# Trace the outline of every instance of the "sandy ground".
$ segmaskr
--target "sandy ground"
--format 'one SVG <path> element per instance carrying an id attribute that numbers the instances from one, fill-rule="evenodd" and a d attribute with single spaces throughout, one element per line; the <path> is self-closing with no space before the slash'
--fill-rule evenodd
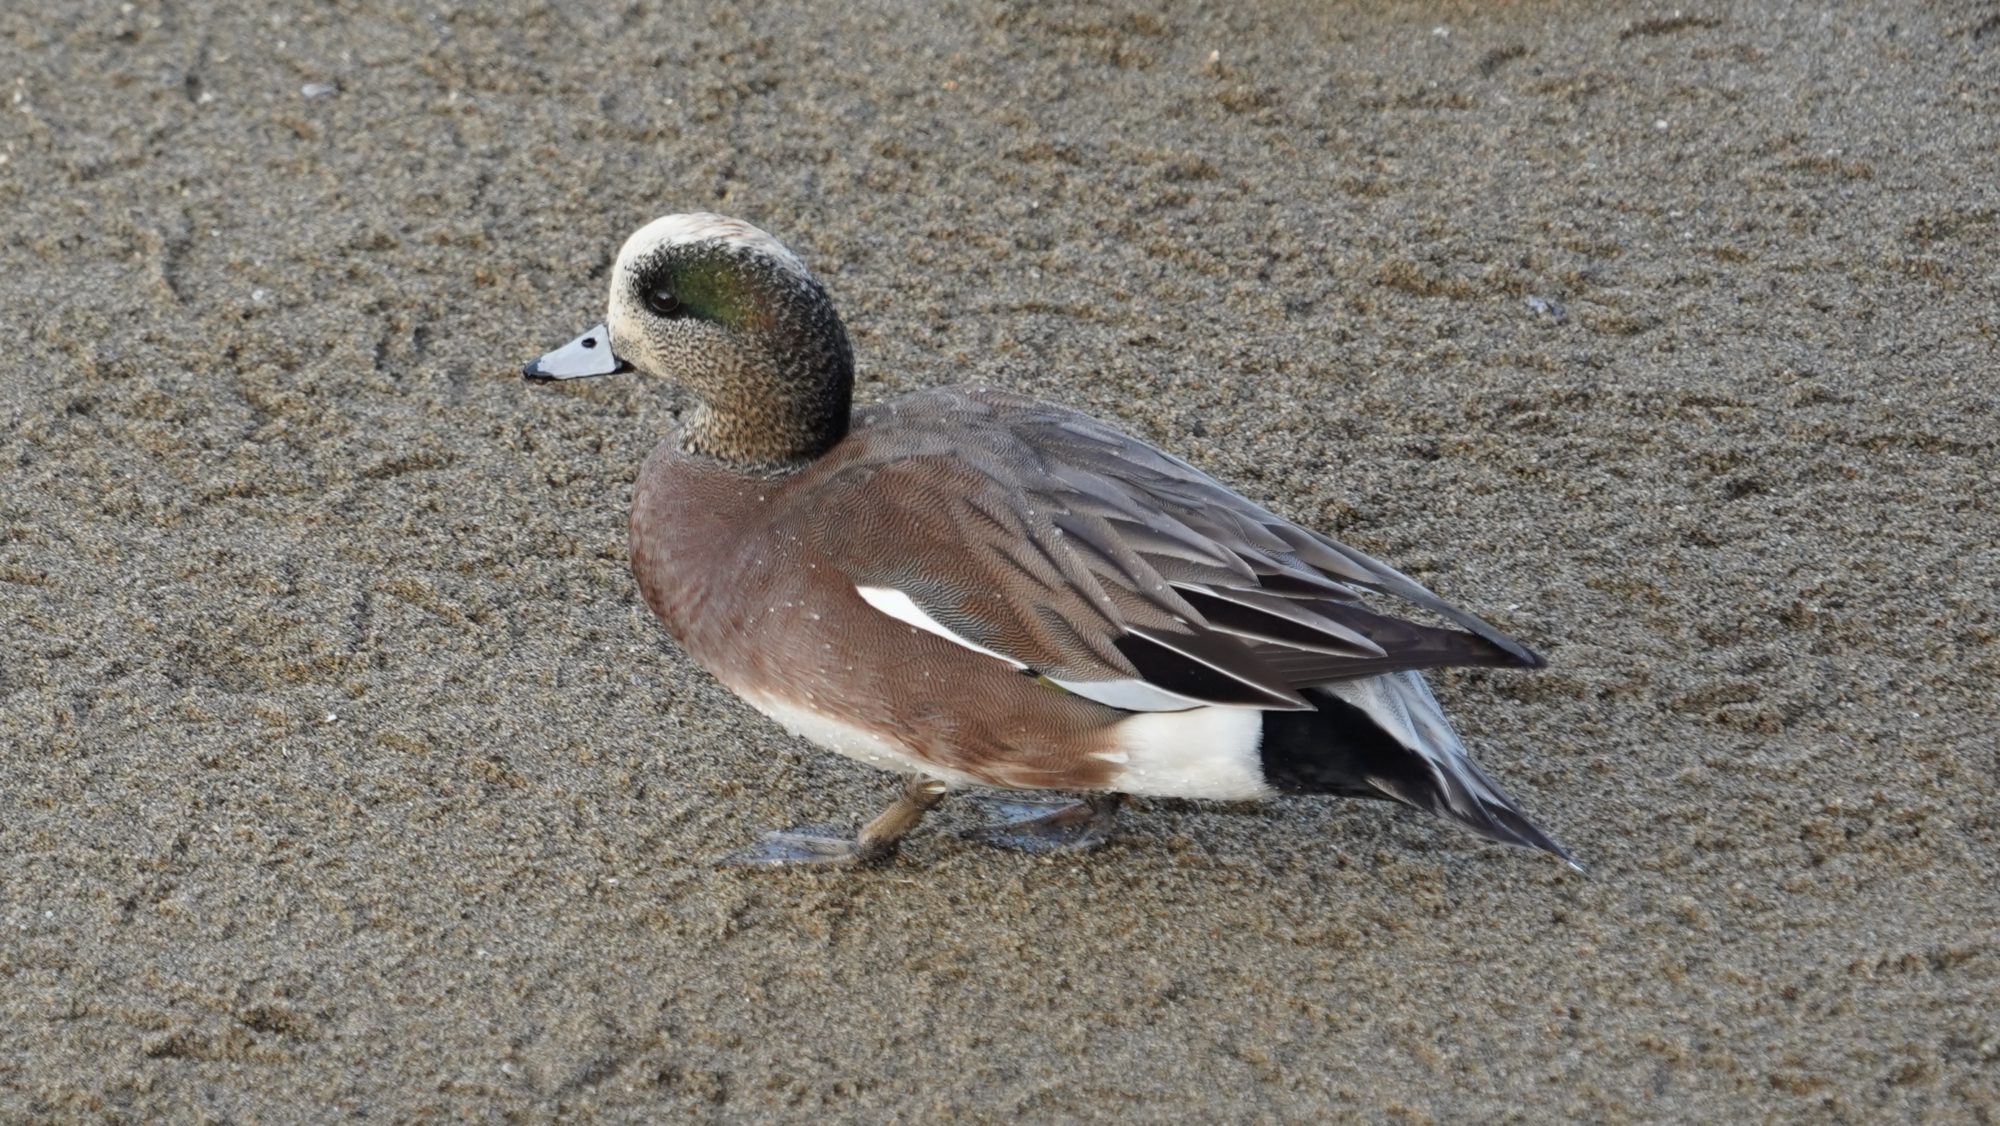
<path id="1" fill-rule="evenodd" d="M 0 317 L 7 349 L 0 415 L 0 1119 L 552 1118 L 1183 1120 L 1198 1119 L 1991 1121 L 2000 1114 L 2000 800 L 1995 800 L 2000 544 L 2000 11 L 1991 4 L 1694 7 L 1220 5 L 868 2 L 834 12 L 566 12 L 546 3 L 408 6 L 352 0 L 251 16 L 196 4 L 9 4 L 0 15 Z M 762 828 L 872 814 L 890 780 L 794 743 L 693 669 L 639 605 L 623 559 L 630 478 L 678 404 L 638 379 L 535 390 L 516 366 L 596 320 L 616 243 L 654 214 L 704 207 L 763 223 L 812 261 L 852 325 L 867 397 L 973 378 L 1082 405 L 1172 447 L 1282 511 L 1333 530 L 1516 631 L 1552 657 L 1547 673 L 1445 675 L 1438 686 L 1484 763 L 1593 868 L 1588 877 L 1375 803 L 1151 804 L 1095 855 L 1036 860 L 959 841 L 972 813 L 948 810 L 885 871 L 744 875 L 714 862 Z"/>

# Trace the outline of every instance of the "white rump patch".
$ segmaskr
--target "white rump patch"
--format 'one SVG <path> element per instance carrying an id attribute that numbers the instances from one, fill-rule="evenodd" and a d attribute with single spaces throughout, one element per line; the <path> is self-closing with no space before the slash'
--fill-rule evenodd
<path id="1" fill-rule="evenodd" d="M 1098 757 L 1122 767 L 1107 784 L 1107 789 L 1138 795 L 1219 800 L 1265 799 L 1275 793 L 1264 780 L 1259 751 L 1263 728 L 1263 712 L 1249 708 L 1202 707 L 1184 711 L 1143 713 L 1112 726 L 1113 749 L 1098 752 Z"/>
<path id="2" fill-rule="evenodd" d="M 768 256 L 799 277 L 810 280 L 811 275 L 801 259 L 769 233 L 741 220 L 709 213 L 688 213 L 665 216 L 653 221 L 632 234 L 625 242 L 618 256 L 618 268 L 622 271 L 636 258 L 658 247 L 687 244 L 718 240 L 730 245 L 746 248 Z"/>
<path id="3" fill-rule="evenodd" d="M 985 784 L 968 774 L 937 765 L 919 757 L 901 744 L 878 734 L 826 715 L 800 702 L 765 694 L 738 691 L 738 695 L 791 734 L 819 747 L 881 769 L 904 774 L 920 774 L 943 781 L 955 787 Z"/>
<path id="4" fill-rule="evenodd" d="M 1006 663 L 1016 670 L 1025 669 L 1025 665 L 956 634 L 930 616 L 905 593 L 893 588 L 857 586 L 857 593 L 873 608 L 897 620 L 983 655 Z"/>

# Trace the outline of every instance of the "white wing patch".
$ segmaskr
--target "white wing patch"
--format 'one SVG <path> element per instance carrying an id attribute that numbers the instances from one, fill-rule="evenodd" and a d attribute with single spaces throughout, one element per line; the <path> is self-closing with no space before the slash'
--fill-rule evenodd
<path id="1" fill-rule="evenodd" d="M 1122 710 L 1138 712 L 1178 712 L 1215 706 L 1228 707 L 1238 710 L 1257 710 L 1254 705 L 1213 705 L 1165 690 L 1140 679 L 1124 679 L 1097 681 L 1072 681 L 1049 677 L 1049 682 L 1073 694 Z M 857 586 L 856 591 L 871 607 L 899 621 L 952 642 L 969 650 L 1002 662 L 1017 671 L 1026 670 L 1026 665 L 957 634 L 932 617 L 903 592 L 894 588 Z"/>
<path id="2" fill-rule="evenodd" d="M 1006 663 L 1016 670 L 1026 669 L 1026 666 L 954 633 L 930 616 L 905 593 L 892 588 L 857 586 L 857 593 L 873 608 L 897 620 L 945 639 L 973 651 Z"/>
<path id="3" fill-rule="evenodd" d="M 1095 681 L 1071 681 L 1049 678 L 1050 682 L 1076 695 L 1119 709 L 1138 712 L 1177 712 L 1209 706 L 1204 702 L 1173 693 L 1138 679 Z"/>

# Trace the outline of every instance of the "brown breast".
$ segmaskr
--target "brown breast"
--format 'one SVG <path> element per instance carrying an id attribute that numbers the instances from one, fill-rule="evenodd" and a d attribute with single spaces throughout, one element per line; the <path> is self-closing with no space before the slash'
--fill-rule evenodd
<path id="1" fill-rule="evenodd" d="M 632 566 L 641 594 L 666 627 L 699 663 L 741 696 L 775 696 L 898 743 L 917 758 L 1001 787 L 1089 790 L 1102 787 L 1116 768 L 1091 753 L 1104 747 L 1105 729 L 1126 714 L 1054 689 L 999 662 L 893 619 L 863 602 L 837 560 L 820 557 L 806 539 L 801 514 L 816 484 L 842 468 L 841 446 L 800 472 L 782 478 L 745 475 L 707 458 L 685 454 L 669 439 L 651 455 L 638 478 L 630 524 Z"/>

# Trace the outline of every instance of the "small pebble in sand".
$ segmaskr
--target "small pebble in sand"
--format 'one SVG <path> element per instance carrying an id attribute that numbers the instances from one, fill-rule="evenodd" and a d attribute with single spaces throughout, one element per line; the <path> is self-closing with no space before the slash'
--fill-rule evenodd
<path id="1" fill-rule="evenodd" d="M 1549 317 L 1557 322 L 1564 321 L 1566 314 L 1566 310 L 1560 302 L 1553 299 L 1535 295 L 1531 295 L 1525 298 L 1525 303 L 1535 312 Z"/>
<path id="2" fill-rule="evenodd" d="M 339 92 L 338 84 L 324 82 L 310 82 L 300 87 L 300 94 L 307 99 L 314 100 L 330 97 Z"/>

